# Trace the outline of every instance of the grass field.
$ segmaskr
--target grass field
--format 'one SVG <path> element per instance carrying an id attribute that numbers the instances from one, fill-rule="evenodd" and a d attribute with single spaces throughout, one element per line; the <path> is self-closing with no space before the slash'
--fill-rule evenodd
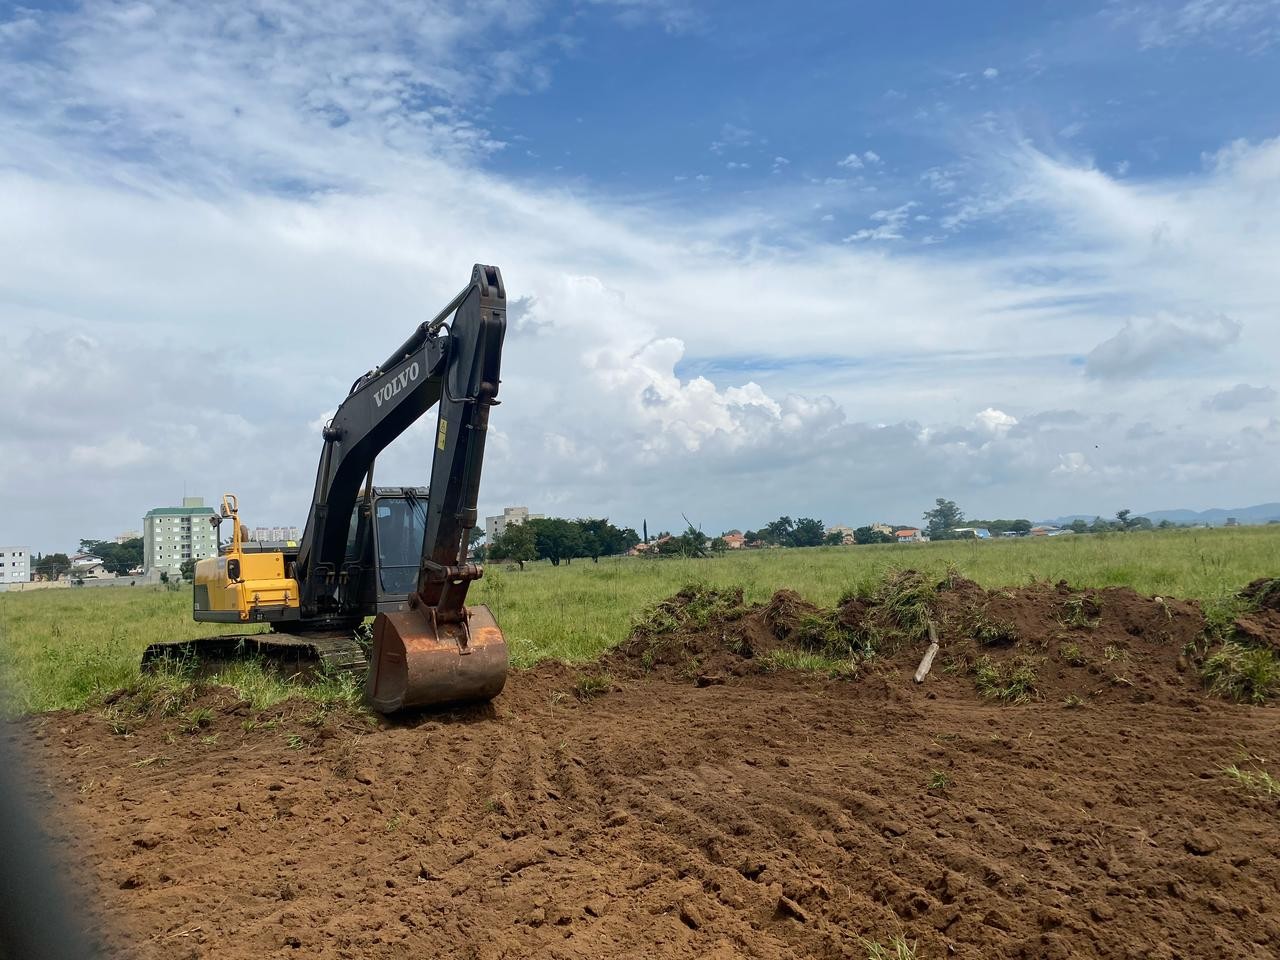
<path id="1" fill-rule="evenodd" d="M 830 605 L 853 586 L 880 578 L 893 568 L 911 567 L 939 577 L 951 566 L 986 587 L 1020 584 L 1034 578 L 1095 587 L 1126 585 L 1143 593 L 1198 599 L 1210 604 L 1224 602 L 1253 578 L 1280 575 L 1280 526 L 965 542 L 740 552 L 703 560 L 582 560 L 555 568 L 546 563 L 530 564 L 522 571 L 492 565 L 471 593 L 471 600 L 490 605 L 507 635 L 514 663 L 523 667 L 548 657 L 574 661 L 589 660 L 626 637 L 635 613 L 691 582 L 743 587 L 748 601 L 762 601 L 779 588 L 792 588 L 815 603 Z M 82 706 L 98 693 L 137 681 L 139 655 L 150 642 L 229 632 L 223 625 L 192 623 L 189 591 L 151 587 L 117 587 L 0 594 L 0 672 L 5 688 L 6 714 Z M 282 697 L 291 691 L 250 666 L 222 679 L 261 703 Z M 327 698 L 335 691 L 324 687 L 309 694 Z"/>

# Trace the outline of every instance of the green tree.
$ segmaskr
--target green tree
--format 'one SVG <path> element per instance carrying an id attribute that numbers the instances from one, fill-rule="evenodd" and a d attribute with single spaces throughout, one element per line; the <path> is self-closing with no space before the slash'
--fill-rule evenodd
<path id="1" fill-rule="evenodd" d="M 773 545 L 785 546 L 789 545 L 794 527 L 792 519 L 788 516 L 783 516 L 769 523 L 761 532 L 760 540 Z"/>
<path id="2" fill-rule="evenodd" d="M 588 518 L 574 521 L 579 530 L 580 538 L 581 555 L 590 557 L 596 562 L 600 556 L 613 556 L 625 553 L 639 542 L 639 538 L 633 529 L 616 527 L 606 519 L 592 519 Z"/>
<path id="3" fill-rule="evenodd" d="M 964 522 L 963 513 L 954 501 L 938 497 L 935 501 L 935 508 L 924 512 L 923 517 L 926 523 L 926 530 L 931 539 L 946 539 L 941 535 Z"/>
<path id="4" fill-rule="evenodd" d="M 1088 532 L 1089 526 L 1082 518 L 1076 518 L 1070 525 L 1070 529 L 1077 534 L 1082 534 Z"/>
<path id="5" fill-rule="evenodd" d="M 875 529 L 869 526 L 863 526 L 855 529 L 854 534 L 855 543 L 861 545 L 892 543 L 897 539 L 894 536 Z"/>
<path id="6" fill-rule="evenodd" d="M 824 536 L 824 545 L 835 546 L 843 545 L 843 534 L 838 531 L 832 531 Z"/>
<path id="7" fill-rule="evenodd" d="M 709 546 L 710 551 L 718 555 L 725 553 L 728 549 L 728 544 L 723 536 L 712 539 Z"/>
<path id="8" fill-rule="evenodd" d="M 658 548 L 659 556 L 677 556 L 697 558 L 707 556 L 709 539 L 702 531 L 698 530 L 690 523 L 684 533 L 677 537 L 672 537 L 660 543 Z"/>
<path id="9" fill-rule="evenodd" d="M 102 540 L 98 541 L 82 539 L 80 543 L 81 552 L 101 558 L 106 570 L 116 576 L 125 576 L 130 571 L 143 565 L 143 542 L 141 538 L 133 538 L 118 544 L 113 541 Z"/>
<path id="10" fill-rule="evenodd" d="M 788 545 L 799 547 L 822 545 L 825 539 L 825 529 L 822 521 L 814 518 L 799 518 L 795 523 L 791 533 Z"/>
<path id="11" fill-rule="evenodd" d="M 70 570 L 71 565 L 69 557 L 64 553 L 54 553 L 38 557 L 34 567 L 34 572 L 51 580 L 58 580 Z"/>
<path id="12" fill-rule="evenodd" d="M 1112 525 L 1097 515 L 1094 521 L 1090 525 L 1089 529 L 1091 533 L 1098 533 L 1107 532 L 1112 529 Z"/>
<path id="13" fill-rule="evenodd" d="M 1130 531 L 1136 524 L 1136 519 L 1131 517 L 1131 510 L 1127 508 L 1118 511 L 1116 515 L 1116 524 L 1124 531 Z"/>
<path id="14" fill-rule="evenodd" d="M 188 559 L 181 564 L 180 573 L 183 580 L 189 582 L 194 582 L 196 561 L 193 559 Z"/>
<path id="15" fill-rule="evenodd" d="M 550 560 L 553 566 L 558 566 L 562 560 L 569 564 L 574 556 L 584 556 L 581 534 L 578 527 L 570 521 L 558 518 L 527 520 L 524 525 L 529 527 L 533 532 L 538 558 Z"/>
<path id="16" fill-rule="evenodd" d="M 518 563 L 522 570 L 524 563 L 536 560 L 538 556 L 534 532 L 529 524 L 509 524 L 503 533 L 495 538 L 488 546 L 488 558 L 494 561 L 509 561 Z"/>

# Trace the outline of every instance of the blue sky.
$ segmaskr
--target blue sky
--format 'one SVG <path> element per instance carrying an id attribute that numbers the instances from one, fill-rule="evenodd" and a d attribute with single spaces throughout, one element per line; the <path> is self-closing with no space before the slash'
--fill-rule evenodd
<path id="1" fill-rule="evenodd" d="M 0 6 L 0 375 L 10 391 L 0 435 L 0 496 L 35 498 L 28 514 L 3 517 L 0 539 L 48 549 L 135 526 L 144 511 L 188 491 L 237 491 L 255 523 L 300 523 L 318 455 L 317 429 L 351 380 L 457 289 L 476 259 L 500 264 L 517 299 L 483 493 L 485 510 L 519 502 L 546 511 L 676 527 L 685 513 L 710 531 L 757 525 L 784 512 L 844 523 L 914 519 L 938 495 L 982 517 L 1231 505 L 1277 499 L 1280 426 L 1273 358 L 1280 349 L 1280 100 L 1280 4 L 1266 0 L 1110 0 L 1088 3 L 683 3 L 678 0 L 459 2 L 264 0 L 202 5 L 132 1 Z M 412 483 L 426 472 L 416 434 L 388 452 L 380 475 Z"/>

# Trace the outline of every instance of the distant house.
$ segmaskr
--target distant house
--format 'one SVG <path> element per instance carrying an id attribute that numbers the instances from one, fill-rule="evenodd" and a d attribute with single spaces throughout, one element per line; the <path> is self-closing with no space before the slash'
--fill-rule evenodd
<path id="1" fill-rule="evenodd" d="M 959 534 L 972 534 L 974 538 L 983 540 L 992 538 L 990 531 L 986 528 L 954 528 L 953 532 Z"/>
<path id="2" fill-rule="evenodd" d="M 1032 527 L 1028 534 L 1032 536 L 1047 536 L 1052 535 L 1061 528 L 1053 525 L 1041 525 Z"/>
<path id="3" fill-rule="evenodd" d="M 825 532 L 829 535 L 835 533 L 839 533 L 841 538 L 842 545 L 851 545 L 855 543 L 855 537 L 853 529 L 845 525 L 841 525 L 837 524 L 827 528 Z"/>
<path id="4" fill-rule="evenodd" d="M 914 528 L 906 528 L 897 531 L 895 535 L 898 543 L 919 542 L 924 542 L 924 537 L 921 530 Z"/>
<path id="5" fill-rule="evenodd" d="M 881 522 L 877 522 L 870 525 L 872 531 L 891 536 L 895 535 L 893 527 L 889 524 Z"/>
<path id="6" fill-rule="evenodd" d="M 80 553 L 69 558 L 71 564 L 70 577 L 80 579 L 92 579 L 110 576 L 101 558 L 93 555 Z"/>
<path id="7" fill-rule="evenodd" d="M 745 545 L 745 536 L 740 532 L 735 530 L 724 533 L 722 537 L 729 549 L 742 549 Z"/>

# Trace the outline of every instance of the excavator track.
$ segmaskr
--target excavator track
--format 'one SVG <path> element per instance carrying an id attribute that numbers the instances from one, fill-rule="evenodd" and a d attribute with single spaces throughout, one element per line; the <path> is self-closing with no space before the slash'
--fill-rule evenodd
<path id="1" fill-rule="evenodd" d="M 142 669 L 150 671 L 168 664 L 195 671 L 199 676 L 215 673 L 223 666 L 247 660 L 258 660 L 285 677 L 321 677 L 348 674 L 362 681 L 369 664 L 367 649 L 349 630 L 300 634 L 273 633 L 220 635 L 181 641 L 167 641 L 150 645 L 142 655 Z"/>

